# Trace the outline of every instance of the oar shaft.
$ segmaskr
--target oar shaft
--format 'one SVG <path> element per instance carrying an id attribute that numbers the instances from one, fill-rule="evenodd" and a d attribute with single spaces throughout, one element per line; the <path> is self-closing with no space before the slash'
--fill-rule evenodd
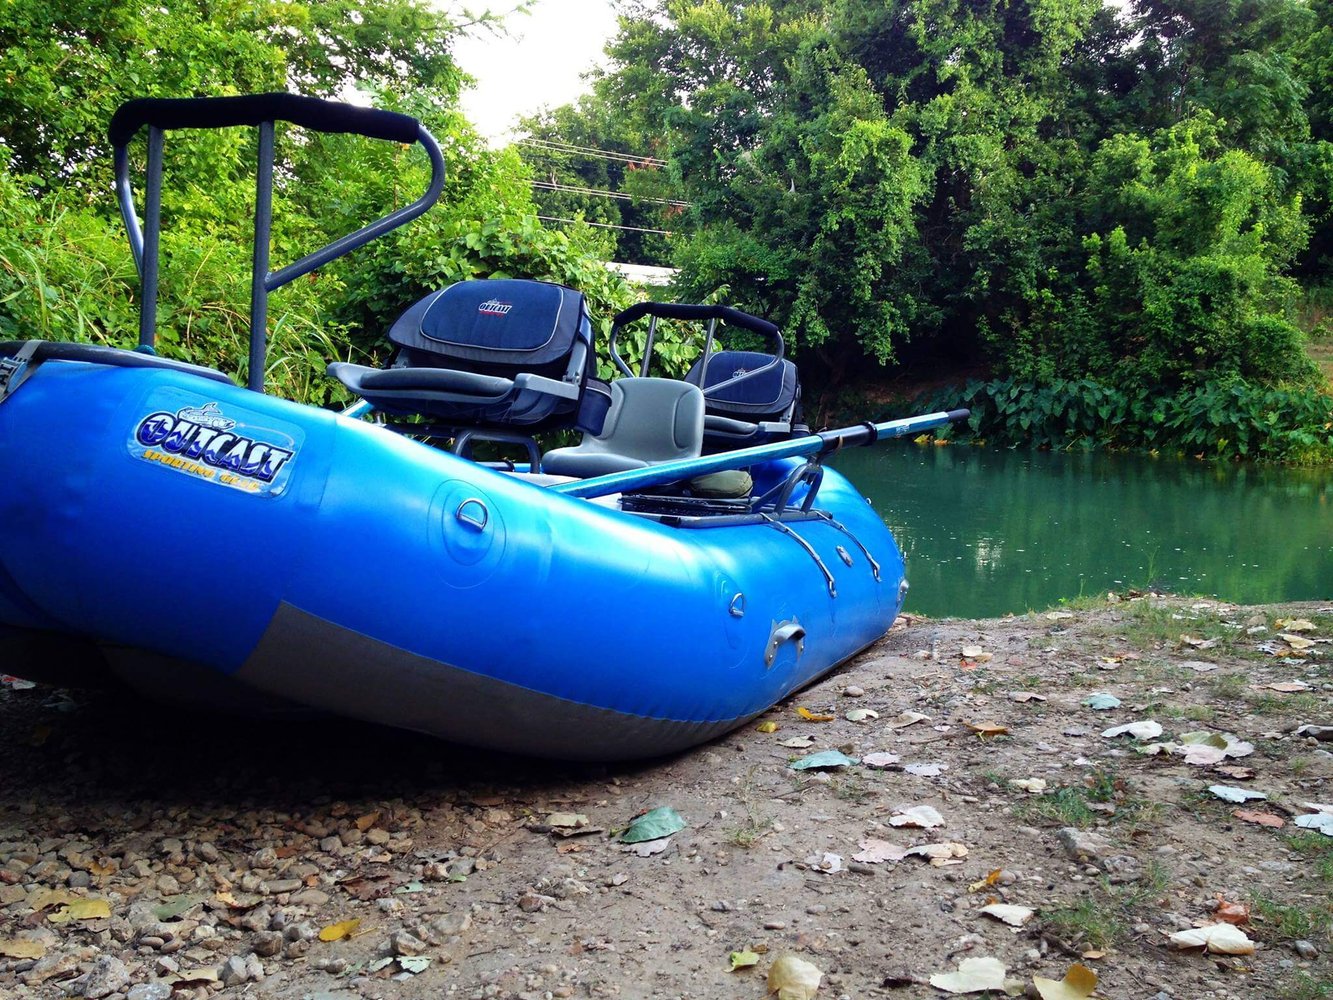
<path id="1" fill-rule="evenodd" d="M 710 473 L 747 467 L 761 461 L 824 453 L 848 446 L 913 435 L 967 417 L 970 411 L 964 409 L 926 414 L 878 423 L 869 423 L 716 454 L 656 464 L 642 469 L 636 469 L 551 486 L 552 490 L 576 497 L 592 498 L 674 482 Z"/>

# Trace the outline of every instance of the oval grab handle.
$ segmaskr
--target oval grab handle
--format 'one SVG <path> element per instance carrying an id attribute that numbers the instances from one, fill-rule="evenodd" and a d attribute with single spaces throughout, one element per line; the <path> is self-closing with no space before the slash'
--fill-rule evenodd
<path id="1" fill-rule="evenodd" d="M 480 532 L 486 528 L 489 520 L 489 512 L 484 502 L 477 497 L 470 497 L 461 501 L 454 515 L 459 522 L 469 526 Z"/>
<path id="2" fill-rule="evenodd" d="M 766 648 L 764 658 L 766 667 L 771 667 L 775 661 L 779 647 L 784 643 L 790 641 L 795 643 L 797 659 L 804 651 L 804 642 L 806 635 L 806 630 L 797 620 L 793 620 L 774 623 Z"/>

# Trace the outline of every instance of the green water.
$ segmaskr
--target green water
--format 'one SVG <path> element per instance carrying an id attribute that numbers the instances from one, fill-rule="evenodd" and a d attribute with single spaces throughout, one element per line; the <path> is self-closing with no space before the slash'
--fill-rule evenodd
<path id="1" fill-rule="evenodd" d="M 1065 599 L 1152 586 L 1175 593 L 1207 595 L 1238 603 L 1267 603 L 1294 600 L 1333 600 L 1333 488 L 1329 471 L 1210 464 L 1108 454 L 1064 454 L 891 442 L 849 450 L 830 463 L 856 484 L 892 529 L 903 551 L 910 588 L 904 609 L 935 617 L 979 618 L 1046 609 Z"/>

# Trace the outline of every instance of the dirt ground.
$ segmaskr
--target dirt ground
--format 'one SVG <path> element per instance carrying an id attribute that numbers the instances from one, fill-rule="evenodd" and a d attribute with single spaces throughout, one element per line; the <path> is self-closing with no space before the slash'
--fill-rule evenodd
<path id="1" fill-rule="evenodd" d="M 0 997 L 215 997 L 330 1000 L 365 998 L 763 998 L 792 955 L 818 970 L 818 993 L 791 985 L 786 996 L 818 998 L 1004 996 L 997 975 L 1016 996 L 1085 997 L 1093 980 L 1076 970 L 1062 993 L 1049 986 L 1078 964 L 1094 973 L 1098 998 L 1333 998 L 1333 826 L 1313 818 L 1333 801 L 1333 734 L 1333 716 L 1333 605 L 1251 607 L 1133 593 L 1084 605 L 983 622 L 904 616 L 876 646 L 753 724 L 675 758 L 638 764 L 572 765 L 511 758 L 343 722 L 263 724 L 181 713 L 115 696 L 0 683 Z M 685 826 L 668 838 L 622 843 L 635 816 L 668 806 Z M 1106 731 L 1151 719 L 1163 732 L 1141 738 Z M 1171 940 L 1194 927 L 1221 952 Z M 970 982 L 938 978 L 962 970 L 983 976 Z M 1242 932 L 1230 945 L 1219 924 Z"/>

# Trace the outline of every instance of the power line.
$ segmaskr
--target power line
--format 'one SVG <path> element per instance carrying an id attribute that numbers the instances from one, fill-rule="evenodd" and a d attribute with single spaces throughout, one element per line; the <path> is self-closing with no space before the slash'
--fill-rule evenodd
<path id="1" fill-rule="evenodd" d="M 542 221 L 575 224 L 580 224 L 602 228 L 658 234 L 670 236 L 675 235 L 672 231 L 650 228 L 602 223 L 585 220 L 578 220 L 538 215 L 537 218 Z"/>
<path id="2" fill-rule="evenodd" d="M 515 144 L 531 147 L 549 152 L 556 152 L 655 167 L 667 167 L 667 160 L 649 156 L 639 156 L 632 154 L 577 145 L 550 140 L 528 138 L 516 140 Z"/>
<path id="3" fill-rule="evenodd" d="M 564 184 L 558 182 L 533 180 L 532 186 L 540 189 L 578 194 L 597 197 L 603 197 L 626 201 L 637 201 L 683 208 L 692 207 L 690 203 L 684 201 L 651 197 L 634 196 L 626 193 Z"/>

